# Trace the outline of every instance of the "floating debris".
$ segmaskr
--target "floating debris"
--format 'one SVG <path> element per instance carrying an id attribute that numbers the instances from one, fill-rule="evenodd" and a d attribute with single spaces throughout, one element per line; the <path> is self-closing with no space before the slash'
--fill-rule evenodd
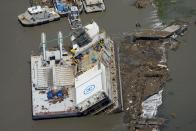
<path id="1" fill-rule="evenodd" d="M 145 118 L 150 119 L 155 117 L 157 113 L 158 108 L 162 103 L 162 94 L 163 90 L 160 90 L 158 93 L 150 97 L 144 101 L 142 103 L 142 112 L 143 112 L 141 116 L 143 118 Z"/>
<path id="2" fill-rule="evenodd" d="M 135 5 L 137 8 L 144 8 L 148 6 L 152 1 L 153 0 L 136 0 Z"/>
<path id="3" fill-rule="evenodd" d="M 188 25 L 186 24 L 173 24 L 171 25 L 166 27 L 162 29 L 156 30 L 158 29 L 147 29 L 136 32 L 133 35 L 133 39 L 134 41 L 139 40 L 158 40 L 172 38 L 174 39 L 179 35 L 183 36 L 181 35 L 188 29 Z"/>
<path id="4" fill-rule="evenodd" d="M 173 25 L 158 30 L 147 30 L 136 32 L 129 36 L 126 36 L 124 41 L 119 44 L 120 48 L 121 67 L 120 67 L 122 82 L 123 95 L 123 99 L 124 107 L 126 115 L 125 116 L 124 121 L 129 124 L 130 130 L 136 130 L 140 131 L 145 130 L 158 130 L 162 124 L 163 125 L 165 120 L 161 118 L 156 117 L 158 107 L 162 104 L 162 94 L 163 88 L 166 83 L 169 79 L 169 70 L 167 64 L 167 57 L 168 51 L 174 47 L 175 48 L 178 42 L 177 40 L 173 39 L 173 34 L 178 36 L 183 32 L 187 30 L 186 24 L 172 24 Z M 130 100 L 133 102 L 130 104 Z M 181 25 L 177 27 L 176 25 Z"/>
<path id="5" fill-rule="evenodd" d="M 170 113 L 170 114 L 172 118 L 176 118 L 176 113 L 174 112 L 172 113 Z"/>

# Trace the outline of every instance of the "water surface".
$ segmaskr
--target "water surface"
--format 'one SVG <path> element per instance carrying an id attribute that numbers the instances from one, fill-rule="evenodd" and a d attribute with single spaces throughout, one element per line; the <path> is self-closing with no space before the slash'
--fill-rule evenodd
<path id="1" fill-rule="evenodd" d="M 31 52 L 36 52 L 39 50 L 40 36 L 41 32 L 46 32 L 48 40 L 51 39 L 57 38 L 57 33 L 60 29 L 65 35 L 70 33 L 69 32 L 70 27 L 69 27 L 67 19 L 65 18 L 55 22 L 44 25 L 33 27 L 22 27 L 17 20 L 17 15 L 25 11 L 29 4 L 28 0 L 22 0 L 12 1 L 2 0 L 0 6 L 0 13 L 1 17 L 0 26 L 1 39 L 0 56 L 1 61 L 0 68 L 0 88 L 1 93 L 0 98 L 1 102 L 0 109 L 0 131 L 10 131 L 14 130 L 19 131 L 23 130 L 28 131 L 41 131 L 45 130 L 50 131 L 64 130 L 71 131 L 119 131 L 127 131 L 127 129 L 123 123 L 123 113 L 119 114 L 112 115 L 106 116 L 87 117 L 77 118 L 68 118 L 48 120 L 38 121 L 33 121 L 31 117 L 31 91 L 30 68 L 30 64 L 29 64 Z M 117 37 L 123 32 L 130 32 L 134 29 L 136 21 L 142 21 L 142 19 L 149 16 L 149 9 L 143 10 L 139 10 L 135 9 L 132 5 L 132 1 L 124 0 L 106 0 L 107 11 L 102 13 L 98 13 L 88 14 L 83 13 L 81 17 L 84 24 L 90 23 L 92 19 L 96 21 L 103 28 L 107 31 L 109 35 Z M 143 26 L 144 25 L 148 25 L 148 22 L 144 22 Z M 68 43 L 65 44 L 69 45 Z"/>

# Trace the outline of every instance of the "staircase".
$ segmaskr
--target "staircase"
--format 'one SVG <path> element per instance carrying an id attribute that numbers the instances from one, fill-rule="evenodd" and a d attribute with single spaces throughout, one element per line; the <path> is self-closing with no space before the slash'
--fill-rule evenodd
<path id="1" fill-rule="evenodd" d="M 41 89 L 43 89 L 48 88 L 48 84 L 49 86 L 48 81 L 49 81 L 48 78 L 50 70 L 49 68 L 38 68 L 37 75 L 37 83 L 38 87 L 36 88 Z"/>
<path id="2" fill-rule="evenodd" d="M 73 85 L 74 83 L 74 77 L 73 68 L 69 66 L 55 66 L 53 69 L 54 73 L 53 71 L 54 79 L 54 85 L 59 86 Z"/>

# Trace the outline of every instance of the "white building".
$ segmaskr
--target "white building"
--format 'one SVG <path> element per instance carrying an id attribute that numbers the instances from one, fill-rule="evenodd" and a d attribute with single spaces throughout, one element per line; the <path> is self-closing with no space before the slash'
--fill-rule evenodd
<path id="1" fill-rule="evenodd" d="M 75 78 L 75 82 L 76 100 L 76 105 L 83 111 L 87 109 L 96 104 L 105 100 L 107 103 L 110 98 L 109 96 L 111 89 L 111 88 L 109 85 L 108 87 L 107 78 L 105 78 L 110 76 L 106 76 L 106 70 L 104 65 L 102 64 L 98 65 L 87 71 L 79 76 Z"/>

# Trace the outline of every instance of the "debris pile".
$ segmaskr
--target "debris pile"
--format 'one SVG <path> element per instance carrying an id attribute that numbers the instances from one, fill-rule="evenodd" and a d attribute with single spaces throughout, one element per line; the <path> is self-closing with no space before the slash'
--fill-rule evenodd
<path id="1" fill-rule="evenodd" d="M 153 1 L 151 0 L 136 0 L 135 4 L 136 8 L 145 8 Z"/>
<path id="2" fill-rule="evenodd" d="M 169 77 L 169 74 L 166 61 L 162 60 L 167 58 L 167 51 L 166 45 L 164 52 L 162 48 L 163 46 L 163 41 L 161 40 L 140 40 L 133 43 L 122 42 L 120 47 L 121 67 L 121 72 L 122 80 L 124 107 L 126 113 L 125 120 L 126 123 L 129 123 L 129 125 L 132 130 L 149 127 L 149 123 L 143 124 L 141 125 L 139 121 L 143 120 L 142 115 L 143 111 L 142 110 L 142 102 L 144 101 L 151 96 L 158 93 L 162 89 Z M 150 127 L 154 127 L 159 126 L 156 124 L 152 125 L 152 123 Z M 156 110 L 153 110 L 153 114 L 156 114 Z M 155 118 L 153 117 L 153 121 L 155 121 Z M 159 99 L 159 104 L 161 100 Z M 158 108 L 156 107 L 152 106 L 154 107 L 152 108 Z M 161 123 L 159 122 L 157 120 L 157 123 Z M 162 57 L 165 56 L 164 58 Z"/>
<path id="3" fill-rule="evenodd" d="M 181 24 L 177 30 L 173 25 L 159 31 L 160 32 L 165 31 L 163 30 L 170 29 L 169 35 L 165 37 L 157 37 L 155 40 L 153 35 L 158 35 L 152 33 L 156 32 L 148 30 L 148 32 L 144 31 L 141 36 L 135 39 L 137 33 L 133 33 L 133 35 L 126 36 L 123 41 L 119 44 L 120 48 L 120 61 L 121 65 L 120 69 L 122 82 L 122 92 L 125 114 L 124 120 L 128 125 L 131 131 L 133 130 L 141 131 L 145 130 L 146 131 L 159 130 L 160 126 L 164 124 L 165 119 L 156 116 L 158 108 L 162 103 L 162 94 L 163 88 L 169 79 L 169 70 L 167 66 L 167 55 L 169 50 L 176 50 L 179 44 L 179 43 L 176 39 L 179 34 L 183 34 L 187 30 L 187 26 L 185 24 Z M 161 36 L 164 34 L 160 34 Z"/>

